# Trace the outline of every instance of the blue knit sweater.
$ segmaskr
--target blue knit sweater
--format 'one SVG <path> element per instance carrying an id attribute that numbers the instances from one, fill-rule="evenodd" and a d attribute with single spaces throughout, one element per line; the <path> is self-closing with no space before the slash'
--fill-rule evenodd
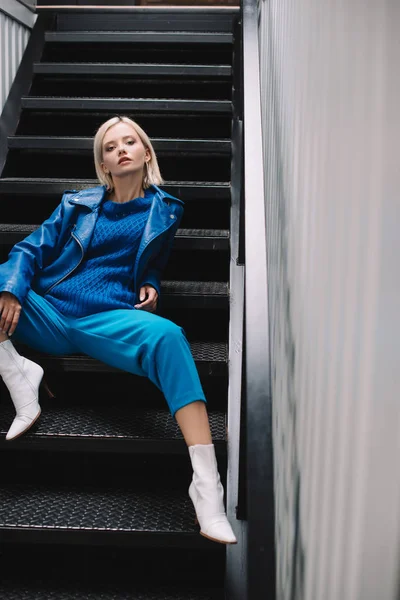
<path id="1" fill-rule="evenodd" d="M 107 200 L 102 204 L 89 247 L 81 264 L 73 273 L 56 285 L 45 297 L 52 304 L 64 315 L 74 317 L 82 317 L 99 312 L 120 308 L 131 309 L 137 301 L 132 280 L 135 260 L 145 225 L 148 218 L 154 192 L 150 189 L 145 192 L 145 198 L 137 198 L 122 204 Z"/>

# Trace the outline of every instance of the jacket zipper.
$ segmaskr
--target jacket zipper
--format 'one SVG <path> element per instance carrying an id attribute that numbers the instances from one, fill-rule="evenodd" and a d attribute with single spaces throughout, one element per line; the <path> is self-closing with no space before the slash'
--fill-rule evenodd
<path id="1" fill-rule="evenodd" d="M 148 242 L 145 247 L 142 251 L 141 255 L 143 255 L 144 252 L 152 242 L 160 236 L 167 232 L 172 226 L 174 223 L 176 219 L 176 216 L 175 218 L 168 227 L 160 232 L 148 241 Z M 140 261 L 140 259 L 137 263 L 138 268 L 139 267 Z M 137 285 L 137 284 L 135 281 L 135 285 Z"/>
<path id="2" fill-rule="evenodd" d="M 60 283 L 65 279 L 77 269 L 81 263 L 84 257 L 84 252 L 83 247 L 81 243 L 77 237 L 71 232 L 71 235 L 79 245 L 81 250 L 81 257 L 77 265 L 70 271 L 60 279 L 49 287 L 44 293 L 44 295 L 48 294 L 54 287 Z M 143 248 L 142 255 L 143 255 L 144 250 L 156 239 L 161 235 L 162 235 L 170 229 L 174 223 L 175 218 L 168 227 L 156 235 L 149 241 L 144 249 Z M 74 230 L 76 226 L 75 224 Z M 139 265 L 139 260 L 138 265 Z"/>
<path id="3" fill-rule="evenodd" d="M 81 243 L 77 237 L 72 233 L 71 232 L 71 237 L 73 237 L 80 247 L 81 251 L 81 257 L 77 265 L 70 271 L 60 279 L 49 287 L 44 293 L 44 295 L 48 294 L 54 287 L 60 283 L 76 270 L 78 268 L 82 261 L 84 256 L 84 252 L 83 247 Z M 76 226 L 75 224 L 74 229 Z"/>

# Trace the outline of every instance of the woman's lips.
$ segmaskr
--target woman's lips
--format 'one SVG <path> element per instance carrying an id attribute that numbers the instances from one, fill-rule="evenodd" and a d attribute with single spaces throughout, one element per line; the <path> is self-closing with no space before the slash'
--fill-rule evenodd
<path id="1" fill-rule="evenodd" d="M 122 158 L 118 161 L 118 164 L 120 164 L 124 162 L 130 162 L 130 159 L 126 157 Z"/>

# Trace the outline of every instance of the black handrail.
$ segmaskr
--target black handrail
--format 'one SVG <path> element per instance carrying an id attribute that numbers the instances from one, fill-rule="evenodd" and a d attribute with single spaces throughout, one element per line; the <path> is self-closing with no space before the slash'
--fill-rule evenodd
<path id="1" fill-rule="evenodd" d="M 245 324 L 244 328 L 245 364 L 245 389 L 246 415 L 245 419 L 247 492 L 246 513 L 248 524 L 247 534 L 248 600 L 256 600 L 275 597 L 275 553 L 272 430 L 272 406 L 268 298 L 267 243 L 262 135 L 257 8 L 257 0 L 242 0 L 243 54 L 244 165 L 245 253 Z"/>

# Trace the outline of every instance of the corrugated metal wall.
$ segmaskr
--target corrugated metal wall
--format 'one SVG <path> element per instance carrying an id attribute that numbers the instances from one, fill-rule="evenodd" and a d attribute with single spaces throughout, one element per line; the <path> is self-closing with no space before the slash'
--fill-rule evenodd
<path id="1" fill-rule="evenodd" d="M 398 598 L 400 499 L 400 384 L 399 269 L 400 177 L 399 124 L 400 4 L 390 0 L 259 0 L 263 122 L 274 414 L 277 580 L 277 600 L 394 600 Z"/>
<path id="2" fill-rule="evenodd" d="M 0 114 L 3 108 L 24 52 L 30 35 L 30 29 L 24 25 L 21 24 L 0 10 Z"/>

